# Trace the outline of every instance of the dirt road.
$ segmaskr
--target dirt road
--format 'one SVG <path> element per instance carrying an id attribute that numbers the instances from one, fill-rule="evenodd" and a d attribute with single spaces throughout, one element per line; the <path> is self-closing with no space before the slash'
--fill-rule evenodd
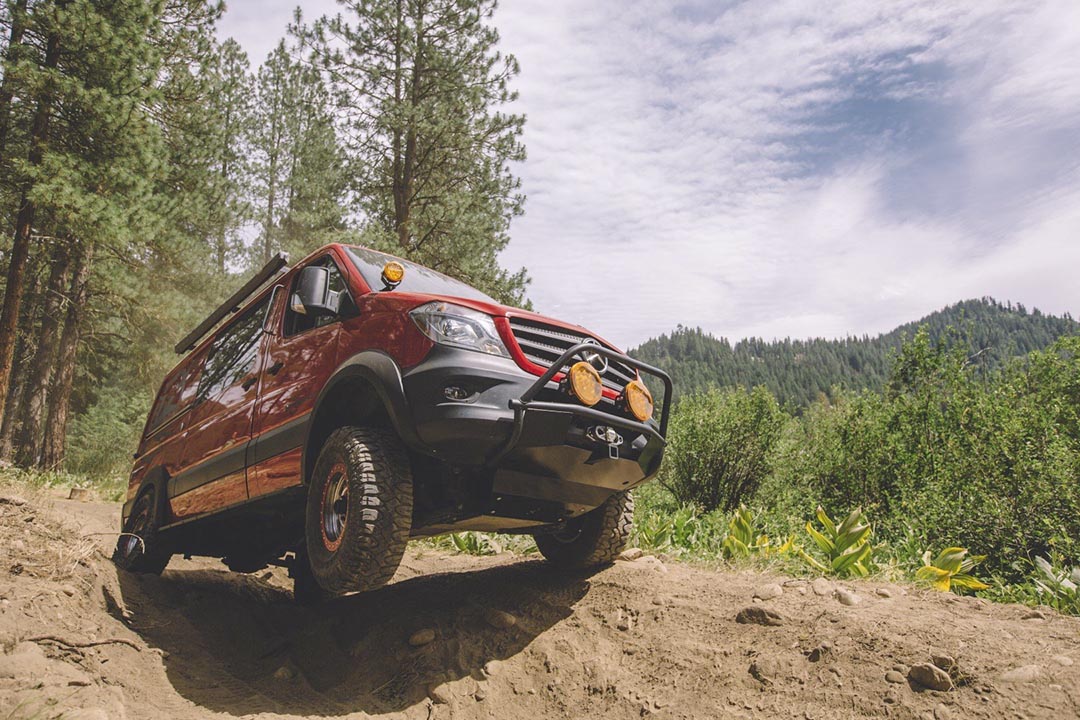
<path id="1" fill-rule="evenodd" d="M 987 718 L 1080 717 L 1080 620 L 891 585 L 845 582 L 859 602 L 846 606 L 834 587 L 747 572 L 711 572 L 645 557 L 589 575 L 559 575 L 539 560 L 510 557 L 477 558 L 411 550 L 393 584 L 377 592 L 344 598 L 315 609 L 295 607 L 283 570 L 238 576 L 212 561 L 175 559 L 161 578 L 118 575 L 105 555 L 117 517 L 115 505 L 66 501 L 3 487 L 0 497 L 0 718 L 382 717 L 535 720 L 539 718 Z M 933 656 L 952 673 L 923 669 L 925 681 L 955 684 L 952 690 L 933 691 L 907 677 L 912 666 L 931 663 Z M 432 641 L 413 648 L 410 636 L 431 630 Z"/>

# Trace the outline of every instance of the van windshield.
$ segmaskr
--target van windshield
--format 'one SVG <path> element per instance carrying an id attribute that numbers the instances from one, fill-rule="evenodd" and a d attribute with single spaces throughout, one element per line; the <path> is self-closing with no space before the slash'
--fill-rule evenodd
<path id="1" fill-rule="evenodd" d="M 383 289 L 382 270 L 386 263 L 393 260 L 402 264 L 405 269 L 404 277 L 398 288 L 404 292 L 419 293 L 448 296 L 497 303 L 493 298 L 466 284 L 423 266 L 363 247 L 350 246 L 345 248 L 351 260 L 359 271 L 369 287 L 377 291 Z"/>

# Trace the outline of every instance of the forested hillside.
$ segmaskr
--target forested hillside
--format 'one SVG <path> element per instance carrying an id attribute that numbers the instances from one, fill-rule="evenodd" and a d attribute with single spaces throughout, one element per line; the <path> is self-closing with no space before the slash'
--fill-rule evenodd
<path id="1" fill-rule="evenodd" d="M 905 338 L 910 339 L 918 327 L 925 326 L 932 341 L 957 341 L 967 346 L 973 362 L 986 369 L 999 367 L 1004 360 L 1046 348 L 1061 336 L 1077 332 L 1080 326 L 1069 314 L 1059 317 L 1028 309 L 1021 305 L 984 298 L 963 301 L 882 335 L 828 339 L 766 341 L 756 337 L 732 343 L 726 338 L 717 338 L 697 328 L 680 327 L 631 350 L 632 355 L 669 371 L 675 380 L 678 394 L 687 394 L 715 386 L 765 386 L 783 403 L 804 407 L 836 386 L 852 389 L 881 390 L 888 379 L 894 356 Z"/>

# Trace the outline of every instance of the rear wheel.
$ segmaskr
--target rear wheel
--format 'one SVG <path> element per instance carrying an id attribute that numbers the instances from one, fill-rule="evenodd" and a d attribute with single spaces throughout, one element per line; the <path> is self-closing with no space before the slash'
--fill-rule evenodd
<path id="1" fill-rule="evenodd" d="M 378 588 L 390 580 L 399 565 L 409 538 L 412 512 L 412 473 L 405 448 L 394 434 L 380 429 L 345 427 L 332 433 L 319 453 L 309 488 L 306 512 L 306 557 L 311 579 L 330 595 Z M 295 586 L 303 595 L 311 597 L 310 588 L 301 588 L 306 571 L 301 569 Z"/>
<path id="2" fill-rule="evenodd" d="M 124 525 L 113 554 L 113 560 L 120 568 L 137 573 L 160 574 L 166 567 L 172 554 L 161 541 L 158 531 L 162 517 L 162 503 L 155 485 L 149 485 L 140 492 Z"/>
<path id="3" fill-rule="evenodd" d="M 568 522 L 565 527 L 556 532 L 539 533 L 534 536 L 538 549 L 547 560 L 559 566 L 571 568 L 585 568 L 611 563 L 625 548 L 632 530 L 634 503 L 629 490 L 612 495 L 598 508 Z"/>

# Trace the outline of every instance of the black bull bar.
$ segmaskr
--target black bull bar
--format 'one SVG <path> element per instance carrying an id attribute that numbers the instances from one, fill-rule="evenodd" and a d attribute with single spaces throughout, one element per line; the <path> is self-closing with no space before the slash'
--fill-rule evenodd
<path id="1" fill-rule="evenodd" d="M 612 349 L 591 343 L 580 343 L 566 350 L 519 398 L 509 400 L 509 407 L 514 410 L 513 431 L 507 443 L 491 462 L 495 464 L 513 450 L 519 443 L 525 423 L 525 417 L 529 410 L 568 413 L 629 431 L 637 432 L 658 443 L 661 448 L 666 445 L 666 436 L 672 401 L 673 385 L 670 376 L 660 369 Z M 575 357 L 587 355 L 598 355 L 634 368 L 638 371 L 659 378 L 664 383 L 664 397 L 658 426 L 651 422 L 641 422 L 578 404 L 535 400 L 537 396 L 558 373 L 562 372 L 565 364 Z"/>

